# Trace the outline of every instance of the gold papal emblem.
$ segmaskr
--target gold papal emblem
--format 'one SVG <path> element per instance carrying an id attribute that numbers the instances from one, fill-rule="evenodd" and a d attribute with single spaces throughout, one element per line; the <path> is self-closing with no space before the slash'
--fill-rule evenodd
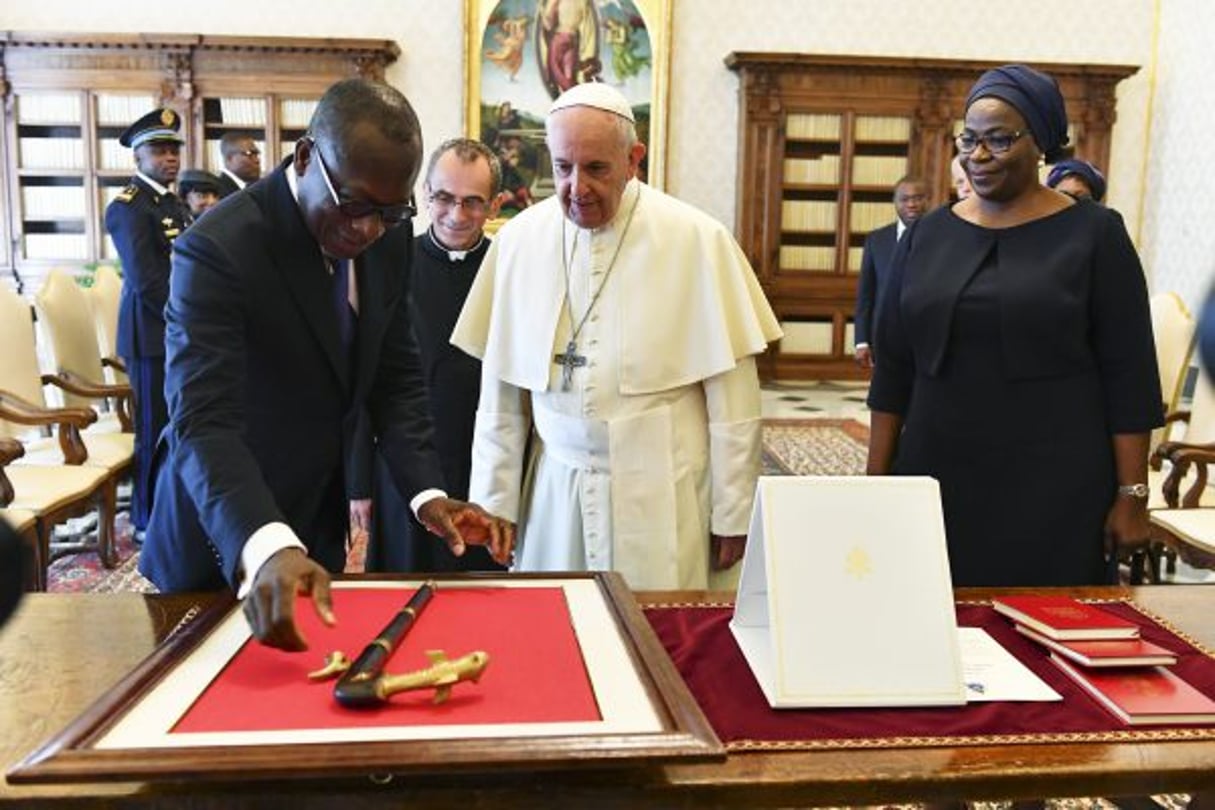
<path id="1" fill-rule="evenodd" d="M 175 119 L 175 113 L 170 109 L 164 109 L 162 112 L 160 117 L 162 122 L 165 126 L 173 126 Z"/>
<path id="2" fill-rule="evenodd" d="M 871 559 L 867 552 L 859 546 L 855 546 L 845 557 L 845 572 L 849 575 L 859 580 L 868 576 L 872 571 L 872 564 Z"/>

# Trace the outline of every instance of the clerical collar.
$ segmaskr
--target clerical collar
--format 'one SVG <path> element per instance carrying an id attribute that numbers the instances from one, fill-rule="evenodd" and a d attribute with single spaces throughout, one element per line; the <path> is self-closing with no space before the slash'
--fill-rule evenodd
<path id="1" fill-rule="evenodd" d="M 468 255 L 476 252 L 484 243 L 484 233 L 481 234 L 476 244 L 465 250 L 454 250 L 449 248 L 441 242 L 435 234 L 432 226 L 427 229 L 427 234 L 431 243 L 441 254 L 445 254 L 451 263 L 464 261 Z"/>
<path id="2" fill-rule="evenodd" d="M 137 171 L 135 175 L 155 191 L 157 195 L 164 196 L 170 193 L 170 189 L 154 180 L 144 173 Z"/>

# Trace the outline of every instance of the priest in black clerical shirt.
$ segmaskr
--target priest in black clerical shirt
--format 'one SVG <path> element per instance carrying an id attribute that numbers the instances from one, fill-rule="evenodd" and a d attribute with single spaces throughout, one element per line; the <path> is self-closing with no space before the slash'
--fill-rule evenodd
<path id="1" fill-rule="evenodd" d="M 463 498 L 468 492 L 473 430 L 480 389 L 480 362 L 450 344 L 448 340 L 490 242 L 483 233 L 486 221 L 497 214 L 500 199 L 501 169 L 495 153 L 478 141 L 460 138 L 446 141 L 431 155 L 426 174 L 425 189 L 431 224 L 427 232 L 415 237 L 410 289 L 413 324 L 430 398 L 432 418 L 447 491 L 454 498 Z M 468 546 L 463 557 L 454 557 L 441 539 L 423 529 L 395 489 L 383 460 L 376 459 L 370 499 L 352 499 L 352 521 L 371 526 L 366 565 L 367 571 L 400 572 L 502 570 L 482 547 Z"/>

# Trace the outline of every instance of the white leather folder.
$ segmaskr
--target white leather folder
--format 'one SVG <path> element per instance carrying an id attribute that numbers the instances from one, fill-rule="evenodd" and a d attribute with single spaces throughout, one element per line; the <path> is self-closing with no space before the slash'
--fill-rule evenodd
<path id="1" fill-rule="evenodd" d="M 772 707 L 778 708 L 960 705 L 966 702 L 938 482 L 928 477 L 764 477 L 759 478 L 731 630 Z"/>

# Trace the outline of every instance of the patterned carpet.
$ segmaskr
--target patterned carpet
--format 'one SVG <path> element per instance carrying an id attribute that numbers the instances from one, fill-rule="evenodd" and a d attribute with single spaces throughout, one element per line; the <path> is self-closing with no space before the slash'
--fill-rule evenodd
<path id="1" fill-rule="evenodd" d="M 864 468 L 868 431 L 864 425 L 856 421 L 835 419 L 771 419 L 764 422 L 763 472 L 767 475 L 804 475 L 859 474 Z M 156 588 L 138 573 L 138 546 L 134 543 L 127 514 L 119 513 L 117 524 L 117 548 L 119 563 L 112 571 L 102 567 L 96 553 L 71 554 L 55 561 L 48 571 L 48 590 L 55 592 L 152 592 Z M 362 570 L 364 542 L 356 536 L 348 562 L 347 570 Z"/>
<path id="2" fill-rule="evenodd" d="M 858 475 L 864 472 L 867 452 L 868 428 L 858 421 L 838 419 L 768 419 L 764 421 L 763 434 L 764 449 L 762 470 L 765 475 Z"/>

